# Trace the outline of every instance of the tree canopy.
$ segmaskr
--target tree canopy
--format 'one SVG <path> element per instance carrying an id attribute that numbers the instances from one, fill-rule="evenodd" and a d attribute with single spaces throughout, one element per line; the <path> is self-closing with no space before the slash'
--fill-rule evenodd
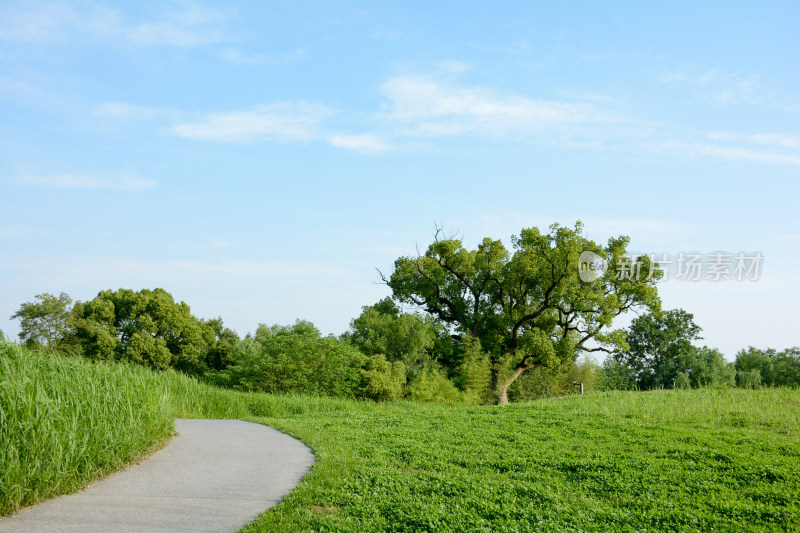
<path id="1" fill-rule="evenodd" d="M 408 373 L 415 375 L 431 357 L 430 353 L 433 349 L 437 339 L 437 324 L 428 316 L 423 316 L 417 313 L 411 314 L 403 313 L 390 298 L 386 298 L 373 305 L 363 307 L 361 315 L 351 321 L 351 330 L 343 335 L 343 339 L 360 349 L 366 355 L 382 354 L 390 361 L 401 361 L 405 366 Z"/>
<path id="2" fill-rule="evenodd" d="M 84 356 L 95 359 L 127 361 L 159 369 L 174 368 L 188 373 L 200 375 L 210 368 L 220 369 L 230 362 L 231 342 L 237 334 L 223 327 L 221 319 L 202 321 L 193 316 L 189 306 L 184 302 L 175 302 L 171 294 L 162 289 L 136 291 L 125 289 L 101 291 L 95 298 L 87 302 L 78 302 L 73 306 L 71 328 L 73 337 L 81 349 Z"/>
<path id="3" fill-rule="evenodd" d="M 62 345 L 69 328 L 72 298 L 62 291 L 58 297 L 48 293 L 39 294 L 35 296 L 35 301 L 22 303 L 18 311 L 9 318 L 20 320 L 20 327 L 19 338 L 27 344 L 39 344 L 52 348 L 56 348 Z"/>
<path id="4" fill-rule="evenodd" d="M 383 354 L 367 356 L 354 347 L 331 336 L 323 337 L 317 328 L 307 321 L 298 320 L 293 326 L 259 325 L 255 335 L 246 337 L 237 346 L 234 363 L 214 377 L 219 384 L 237 389 L 275 393 L 291 393 L 318 394 L 339 397 L 356 397 L 377 400 L 393 400 L 400 397 L 406 380 L 402 362 L 389 363 Z"/>
<path id="5" fill-rule="evenodd" d="M 636 317 L 626 331 L 628 349 L 616 353 L 603 364 L 608 384 L 613 388 L 637 388 L 643 390 L 666 388 L 678 388 L 725 385 L 735 385 L 735 371 L 719 350 L 706 347 L 696 347 L 693 342 L 700 339 L 701 328 L 695 323 L 693 315 L 682 309 L 676 309 L 658 313 L 651 313 Z"/>
<path id="6" fill-rule="evenodd" d="M 795 387 L 800 386 L 800 347 L 789 348 L 779 352 L 774 349 L 769 349 L 762 350 L 751 346 L 741 350 L 736 355 L 735 366 L 739 385 L 750 388 L 756 388 L 762 386 L 784 386 Z"/>
<path id="7" fill-rule="evenodd" d="M 469 250 L 456 237 L 445 238 L 439 228 L 424 254 L 396 259 L 391 277 L 382 276 L 398 301 L 419 306 L 449 328 L 454 338 L 462 342 L 470 336 L 478 339 L 483 349 L 490 354 L 492 365 L 492 387 L 499 403 L 507 403 L 507 389 L 522 372 L 540 366 L 553 367 L 568 359 L 574 359 L 579 351 L 612 351 L 614 346 L 624 346 L 624 336 L 618 331 L 610 331 L 613 319 L 631 309 L 659 309 L 660 304 L 655 285 L 660 274 L 646 257 L 630 258 L 627 253 L 628 237 L 611 238 L 604 247 L 582 236 L 582 225 L 579 221 L 572 229 L 553 224 L 548 235 L 535 228 L 523 229 L 518 236 L 512 236 L 513 254 L 498 240 L 486 238 L 473 250 Z M 612 265 L 629 264 L 622 276 L 611 271 L 590 281 L 581 281 L 579 274 L 580 254 L 588 251 Z"/>

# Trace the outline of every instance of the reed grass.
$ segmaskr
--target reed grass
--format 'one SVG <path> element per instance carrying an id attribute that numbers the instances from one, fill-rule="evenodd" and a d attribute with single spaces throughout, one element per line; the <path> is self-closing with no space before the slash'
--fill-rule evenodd
<path id="1" fill-rule="evenodd" d="M 81 359 L 57 355 L 44 350 L 30 350 L 10 342 L 0 342 L 0 515 L 56 495 L 74 491 L 89 483 L 147 455 L 164 444 L 172 436 L 175 417 L 240 418 L 248 416 L 247 406 L 236 393 L 204 385 L 174 372 L 157 373 L 144 368 L 118 364 L 94 363 Z"/>

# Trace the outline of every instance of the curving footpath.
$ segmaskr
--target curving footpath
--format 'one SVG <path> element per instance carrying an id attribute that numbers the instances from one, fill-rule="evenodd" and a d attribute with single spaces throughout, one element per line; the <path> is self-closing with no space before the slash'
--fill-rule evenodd
<path id="1" fill-rule="evenodd" d="M 51 532 L 164 532 L 237 531 L 276 504 L 299 483 L 314 462 L 312 451 L 301 442 L 270 427 L 238 420 L 196 420 L 178 419 L 175 424 L 178 435 L 163 448 L 141 463 L 90 485 L 82 491 L 49 500 L 0 519 L 0 531 Z"/>

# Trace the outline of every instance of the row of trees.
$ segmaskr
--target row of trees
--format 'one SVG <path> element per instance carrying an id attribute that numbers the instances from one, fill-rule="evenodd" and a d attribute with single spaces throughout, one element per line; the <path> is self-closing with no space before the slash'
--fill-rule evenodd
<path id="1" fill-rule="evenodd" d="M 689 388 L 723 386 L 736 386 L 748 388 L 758 388 L 762 386 L 781 386 L 800 387 L 800 348 L 790 348 L 780 352 L 772 349 L 762 350 L 752 347 L 741 350 L 736 354 L 735 362 L 728 362 L 719 350 L 705 346 L 697 346 L 694 341 L 700 340 L 701 328 L 693 321 L 693 315 L 681 309 L 677 309 L 658 314 L 649 314 L 636 318 L 625 332 L 628 348 L 614 354 L 605 361 L 602 370 L 602 387 L 608 389 L 632 389 L 645 390 L 669 388 Z"/>
<path id="2" fill-rule="evenodd" d="M 339 337 L 325 336 L 310 322 L 300 320 L 290 326 L 260 324 L 255 333 L 241 338 L 218 318 L 207 320 L 195 318 L 185 302 L 175 302 L 172 296 L 162 289 L 135 291 L 121 289 L 117 291 L 103 291 L 88 302 L 73 302 L 69 295 L 40 294 L 31 302 L 23 303 L 13 317 L 20 320 L 20 337 L 29 347 L 46 346 L 54 350 L 95 360 L 128 362 L 162 370 L 170 368 L 202 378 L 218 385 L 242 390 L 281 393 L 307 393 L 352 398 L 365 398 L 381 401 L 407 397 L 418 401 L 480 404 L 494 401 L 491 385 L 491 361 L 476 338 L 463 346 L 457 343 L 442 324 L 420 313 L 404 313 L 389 297 L 363 309 L 361 315 L 352 321 L 350 329 Z M 560 383 L 573 374 L 562 369 L 541 373 L 530 383 L 525 379 L 512 392 L 512 399 L 528 399 L 544 395 L 557 395 L 571 388 Z"/>
<path id="3" fill-rule="evenodd" d="M 340 337 L 324 336 L 311 324 L 302 320 L 291 326 L 259 326 L 254 334 L 241 339 L 218 318 L 207 320 L 194 317 L 186 303 L 176 301 L 164 289 L 103 291 L 90 301 L 73 303 L 68 295 L 39 294 L 34 302 L 24 303 L 13 317 L 21 320 L 20 337 L 26 342 L 98 360 L 125 361 L 158 369 L 172 368 L 229 387 L 270 392 L 298 392 L 389 400 L 404 396 L 422 401 L 501 403 L 573 392 L 578 381 L 586 388 L 642 389 L 728 385 L 752 386 L 797 384 L 797 349 L 782 352 L 750 350 L 730 365 L 718 350 L 693 345 L 701 333 L 691 314 L 681 310 L 662 312 L 656 289 L 659 271 L 645 256 L 634 260 L 626 275 L 581 276 L 581 257 L 587 252 L 611 265 L 627 260 L 627 237 L 611 238 L 605 247 L 583 237 L 580 222 L 573 229 L 552 225 L 547 235 L 532 227 L 512 238 L 513 250 L 508 250 L 499 240 L 485 239 L 474 249 L 467 249 L 456 237 L 445 238 L 439 229 L 424 254 L 396 259 L 392 275 L 380 275 L 393 296 L 365 308 Z M 633 310 L 641 314 L 627 330 L 612 330 L 613 319 Z M 601 370 L 589 356 L 593 351 L 610 354 Z M 411 312 L 404 312 L 400 305 L 411 305 Z"/>

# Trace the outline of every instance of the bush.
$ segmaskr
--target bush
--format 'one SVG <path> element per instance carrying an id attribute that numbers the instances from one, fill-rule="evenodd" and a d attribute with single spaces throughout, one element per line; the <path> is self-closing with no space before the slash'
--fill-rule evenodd
<path id="1" fill-rule="evenodd" d="M 761 388 L 762 381 L 761 380 L 761 374 L 759 368 L 747 371 L 741 371 L 737 372 L 737 378 L 738 386 L 742 388 L 753 389 L 757 389 Z"/>
<path id="2" fill-rule="evenodd" d="M 493 403 L 494 397 L 491 384 L 491 362 L 488 354 L 481 350 L 480 340 L 470 337 L 465 341 L 463 359 L 456 381 L 464 392 L 464 402 L 473 405 L 477 405 Z"/>
<path id="3" fill-rule="evenodd" d="M 440 369 L 430 366 L 422 371 L 408 386 L 406 392 L 406 396 L 411 400 L 419 402 L 446 404 L 454 404 L 463 402 L 463 395 L 455 386 L 444 374 Z"/>
<path id="4" fill-rule="evenodd" d="M 260 325 L 254 338 L 245 338 L 235 350 L 235 363 L 220 373 L 213 380 L 218 383 L 238 390 L 277 393 L 324 395 L 346 398 L 356 398 L 362 390 L 362 376 L 360 371 L 367 358 L 356 349 L 331 337 L 321 337 L 319 332 L 310 322 L 298 321 L 295 325 L 286 327 Z"/>
<path id="5" fill-rule="evenodd" d="M 681 371 L 677 373 L 674 384 L 674 389 L 692 389 L 690 377 L 687 372 Z"/>
<path id="6" fill-rule="evenodd" d="M 364 366 L 360 371 L 362 378 L 362 383 L 360 396 L 377 401 L 391 401 L 399 399 L 402 395 L 403 387 L 407 381 L 403 361 L 397 361 L 390 363 L 382 353 L 368 357 Z"/>

